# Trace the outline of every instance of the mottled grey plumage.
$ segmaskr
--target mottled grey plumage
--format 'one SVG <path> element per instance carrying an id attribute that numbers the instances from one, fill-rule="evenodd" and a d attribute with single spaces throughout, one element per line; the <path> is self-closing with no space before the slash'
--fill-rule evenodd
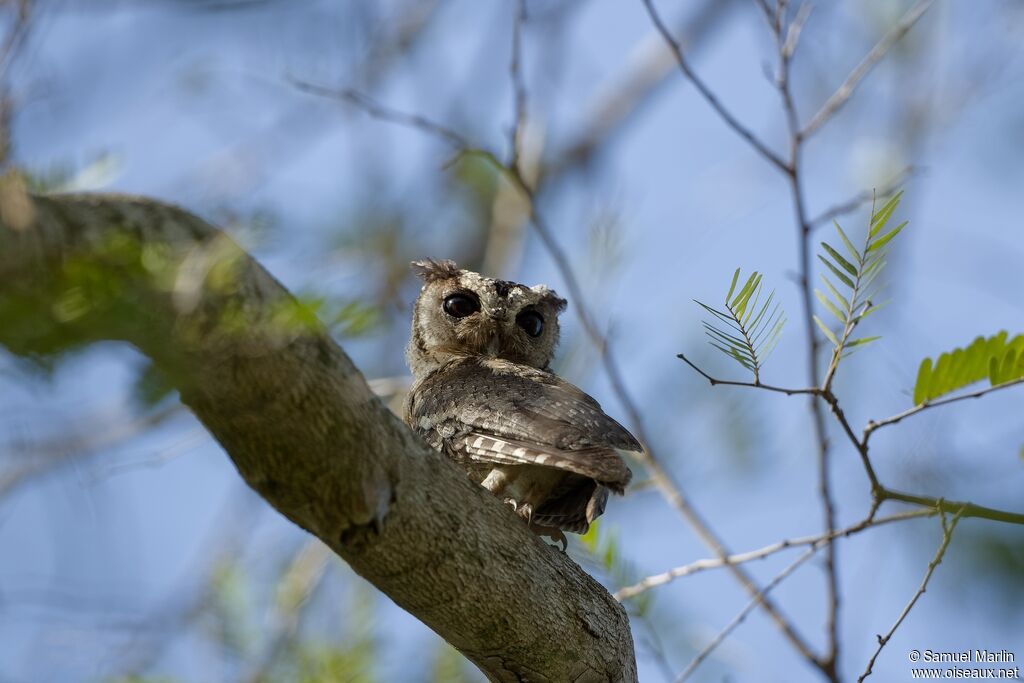
<path id="1" fill-rule="evenodd" d="M 405 405 L 405 421 L 434 447 L 461 465 L 470 477 L 509 503 L 538 532 L 561 538 L 561 530 L 583 533 L 604 508 L 609 490 L 622 494 L 632 475 L 616 449 L 641 450 L 636 438 L 606 414 L 592 397 L 550 372 L 549 364 L 558 340 L 558 316 L 567 303 L 545 286 L 528 287 L 459 269 L 452 261 L 413 263 L 425 283 L 415 305 L 407 358 L 415 379 Z M 448 298 L 467 297 L 453 313 L 446 310 Z M 541 318 L 539 332 L 535 320 L 523 321 L 523 315 Z"/>

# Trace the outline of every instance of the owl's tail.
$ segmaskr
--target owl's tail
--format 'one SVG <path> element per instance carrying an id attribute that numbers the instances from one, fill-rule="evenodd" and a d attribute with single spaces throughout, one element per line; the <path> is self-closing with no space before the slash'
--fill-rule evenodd
<path id="1" fill-rule="evenodd" d="M 472 460 L 484 463 L 515 465 L 532 465 L 550 467 L 575 473 L 592 479 L 621 495 L 631 479 L 631 472 L 618 452 L 612 448 L 595 447 L 576 449 L 558 449 L 552 446 L 518 441 L 489 434 L 471 432 L 462 438 L 456 447 L 469 455 Z"/>

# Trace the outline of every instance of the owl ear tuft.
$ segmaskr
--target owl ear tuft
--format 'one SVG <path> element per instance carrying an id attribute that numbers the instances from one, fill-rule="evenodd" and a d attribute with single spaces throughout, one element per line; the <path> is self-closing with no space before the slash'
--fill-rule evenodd
<path id="1" fill-rule="evenodd" d="M 461 270 L 454 261 L 450 260 L 437 261 L 433 259 L 425 259 L 411 262 L 411 267 L 415 274 L 426 283 L 456 277 L 461 273 Z"/>
<path id="2" fill-rule="evenodd" d="M 545 285 L 539 285 L 531 288 L 540 295 L 540 300 L 555 310 L 556 314 L 562 313 L 567 308 L 567 301 Z"/>

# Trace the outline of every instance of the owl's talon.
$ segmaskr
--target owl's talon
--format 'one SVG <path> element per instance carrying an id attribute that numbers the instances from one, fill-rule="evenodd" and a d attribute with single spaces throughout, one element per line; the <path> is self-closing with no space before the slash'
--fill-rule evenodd
<path id="1" fill-rule="evenodd" d="M 531 525 L 534 510 L 533 505 L 529 503 L 525 503 L 516 509 L 516 514 L 525 521 L 527 525 Z"/>
<path id="2" fill-rule="evenodd" d="M 567 552 L 568 542 L 567 538 L 562 530 L 556 527 L 552 527 L 540 525 L 531 525 L 531 529 L 539 536 L 546 537 L 558 544 L 561 544 L 560 551 L 564 554 Z"/>

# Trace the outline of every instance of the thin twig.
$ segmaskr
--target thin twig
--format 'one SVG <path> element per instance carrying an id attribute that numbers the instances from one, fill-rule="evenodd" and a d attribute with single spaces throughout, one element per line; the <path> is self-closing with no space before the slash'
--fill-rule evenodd
<path id="1" fill-rule="evenodd" d="M 891 47 L 908 32 L 932 4 L 933 0 L 920 0 L 911 7 L 895 26 L 883 37 L 850 73 L 845 80 L 799 133 L 800 139 L 807 139 L 831 118 L 851 97 L 861 81 L 887 53 Z"/>
<path id="2" fill-rule="evenodd" d="M 717 97 L 693 70 L 683 52 L 680 44 L 667 28 L 653 4 L 653 0 L 642 0 L 653 23 L 666 42 L 673 53 L 681 71 L 724 122 L 751 145 L 768 161 L 784 172 L 789 172 L 789 166 L 780 156 L 771 150 L 749 129 L 742 124 L 721 102 Z"/>
<path id="3" fill-rule="evenodd" d="M 857 451 L 871 486 L 872 495 L 877 498 L 877 492 L 882 488 L 870 459 L 868 446 L 865 440 L 857 438 L 848 419 L 839 404 L 838 399 L 831 390 L 821 393 L 822 397 L 829 406 L 833 415 L 844 431 L 851 443 Z"/>
<path id="4" fill-rule="evenodd" d="M 893 625 L 885 635 L 878 635 L 878 647 L 870 659 L 865 670 L 858 678 L 858 683 L 862 683 L 871 673 L 878 656 L 919 599 L 925 592 L 930 579 L 937 566 L 941 563 L 952 537 L 953 532 L 961 517 L 961 512 L 956 513 L 952 520 L 948 524 L 944 512 L 940 515 L 943 531 L 943 539 L 935 555 L 929 564 L 924 577 L 917 591 L 903 609 Z"/>
<path id="5" fill-rule="evenodd" d="M 991 386 L 977 391 L 922 403 L 885 419 L 869 421 L 864 430 L 863 441 L 866 444 L 872 433 L 880 428 L 897 423 L 907 418 L 929 409 L 946 405 L 964 400 L 978 398 L 997 391 L 1024 383 L 1024 377 Z"/>
<path id="6" fill-rule="evenodd" d="M 736 386 L 760 389 L 774 392 L 783 393 L 787 395 L 809 394 L 818 395 L 821 393 L 821 389 L 817 387 L 799 388 L 787 388 L 766 384 L 759 381 L 749 382 L 726 380 L 719 379 L 711 376 L 687 358 L 684 354 L 681 353 L 676 356 L 683 361 L 699 374 L 709 381 L 712 386 L 722 385 L 725 386 Z"/>
<path id="7" fill-rule="evenodd" d="M 765 595 L 780 583 L 807 560 L 817 552 L 819 546 L 815 545 L 810 548 L 771 580 L 762 590 L 759 595 L 749 601 L 744 607 L 708 644 L 689 664 L 676 679 L 675 683 L 681 683 L 687 680 L 700 665 L 749 614 L 758 604 L 759 598 L 763 599 Z"/>
<path id="8" fill-rule="evenodd" d="M 646 591 L 669 583 L 676 579 L 709 570 L 759 560 L 789 549 L 809 545 L 820 547 L 829 538 L 849 537 L 867 529 L 895 522 L 933 516 L 938 513 L 934 508 L 910 511 L 876 519 L 871 514 L 859 523 L 835 531 L 830 535 L 818 534 L 779 541 L 755 550 L 731 555 L 726 558 L 710 558 L 698 560 L 669 570 L 665 572 L 649 576 L 632 585 L 620 588 L 612 595 L 615 599 L 622 601 L 636 596 Z"/>

